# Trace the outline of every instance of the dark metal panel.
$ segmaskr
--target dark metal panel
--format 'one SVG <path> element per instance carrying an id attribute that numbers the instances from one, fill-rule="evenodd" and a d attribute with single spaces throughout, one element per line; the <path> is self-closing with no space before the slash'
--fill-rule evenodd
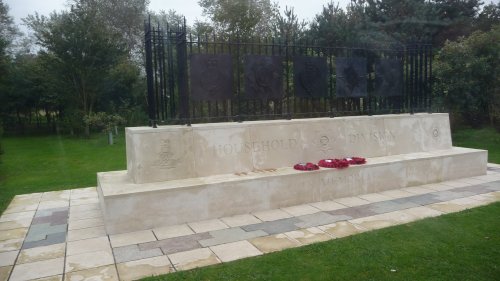
<path id="1" fill-rule="evenodd" d="M 196 101 L 213 101 L 231 99 L 233 86 L 232 77 L 233 71 L 232 69 L 231 56 L 226 54 L 220 54 L 216 55 L 208 54 L 191 54 L 190 64 L 191 98 Z"/>
<path id="2" fill-rule="evenodd" d="M 245 58 L 245 97 L 249 99 L 259 99 L 263 100 L 272 99 L 281 99 L 283 96 L 283 58 L 280 56 L 271 56 L 247 55 Z"/>
<path id="3" fill-rule="evenodd" d="M 399 96 L 403 95 L 403 65 L 401 60 L 397 59 L 380 59 L 375 64 L 375 94 L 378 96 Z"/>
<path id="4" fill-rule="evenodd" d="M 293 58 L 294 74 L 295 96 L 303 98 L 319 98 L 327 95 L 327 83 L 328 69 L 327 62 L 325 57 L 297 56 Z"/>
<path id="5" fill-rule="evenodd" d="M 337 87 L 336 89 L 337 97 L 367 97 L 367 87 L 366 66 L 367 62 L 365 58 L 336 58 L 336 77 Z"/>

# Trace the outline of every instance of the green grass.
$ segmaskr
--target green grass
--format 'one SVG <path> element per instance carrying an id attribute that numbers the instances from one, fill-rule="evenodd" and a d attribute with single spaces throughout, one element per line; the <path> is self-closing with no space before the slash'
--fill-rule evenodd
<path id="1" fill-rule="evenodd" d="M 488 150 L 488 161 L 491 163 L 500 163 L 500 133 L 496 131 L 492 128 L 486 127 L 488 128 L 476 129 L 464 129 L 456 130 L 452 135 L 453 145 L 456 146 L 483 149 Z"/>
<path id="2" fill-rule="evenodd" d="M 5 137 L 2 141 L 4 152 L 0 157 L 0 214 L 5 210 L 13 196 L 20 194 L 68 189 L 81 187 L 96 186 L 96 172 L 126 169 L 125 143 L 123 134 L 119 135 L 118 142 L 111 146 L 107 144 L 107 138 L 103 133 L 86 139 L 62 136 Z"/>
<path id="3" fill-rule="evenodd" d="M 344 238 L 237 261 L 203 268 L 156 277 L 146 278 L 147 281 L 176 280 L 350 280 L 499 280 L 500 272 L 500 202 L 491 205 L 439 217 L 365 233 Z"/>

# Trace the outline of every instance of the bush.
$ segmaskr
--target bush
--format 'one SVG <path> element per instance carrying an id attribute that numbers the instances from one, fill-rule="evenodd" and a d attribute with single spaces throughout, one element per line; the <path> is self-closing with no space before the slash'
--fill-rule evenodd
<path id="1" fill-rule="evenodd" d="M 475 32 L 468 37 L 453 42 L 447 41 L 435 58 L 434 67 L 436 81 L 434 85 L 436 94 L 444 96 L 442 103 L 451 112 L 459 113 L 467 124 L 477 128 L 487 122 L 498 125 L 500 121 L 500 99 L 498 86 L 500 81 L 499 75 L 500 71 L 500 25 L 496 25 L 488 32 L 479 31 Z"/>

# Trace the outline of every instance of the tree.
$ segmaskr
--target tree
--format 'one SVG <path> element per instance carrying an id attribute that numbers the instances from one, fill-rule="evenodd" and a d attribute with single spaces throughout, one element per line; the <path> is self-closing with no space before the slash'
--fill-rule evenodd
<path id="1" fill-rule="evenodd" d="M 94 111 L 94 107 L 100 93 L 102 93 L 103 81 L 115 64 L 119 62 L 126 54 L 126 46 L 119 34 L 115 33 L 99 20 L 97 7 L 88 4 L 85 0 L 80 0 L 75 2 L 69 11 L 64 11 L 59 14 L 55 13 L 51 14 L 49 18 L 37 15 L 29 16 L 25 21 L 34 32 L 38 44 L 43 48 L 39 53 L 48 59 L 55 76 L 59 77 L 72 92 L 74 100 L 79 103 L 79 109 L 83 115 L 89 115 Z M 86 136 L 90 133 L 86 125 Z"/>
<path id="2" fill-rule="evenodd" d="M 494 4 L 495 3 L 491 3 L 489 4 L 484 6 L 482 10 L 477 17 L 475 23 L 475 28 L 484 31 L 489 31 L 494 25 L 499 24 L 500 24 L 500 3 Z"/>
<path id="3" fill-rule="evenodd" d="M 460 115 L 469 124 L 473 126 L 479 126 L 488 120 L 500 127 L 500 81 L 500 25 L 495 25 L 489 32 L 477 31 L 467 37 L 462 37 L 456 41 L 447 41 L 436 57 L 434 62 L 435 86 L 435 93 L 444 97 L 443 103 L 450 111 Z"/>
<path id="4" fill-rule="evenodd" d="M 298 16 L 296 15 L 293 7 L 285 7 L 283 14 L 277 12 L 276 19 L 274 29 L 275 29 L 274 33 L 274 37 L 279 38 L 283 40 L 296 40 L 300 39 L 304 36 L 307 24 L 304 20 L 299 21 Z"/>
<path id="5" fill-rule="evenodd" d="M 234 0 L 230 1 L 224 0 L 201 0 L 197 3 L 203 8 L 203 14 L 209 17 L 213 24 L 215 31 L 222 35 L 228 36 L 237 34 L 243 38 L 248 38 L 256 36 L 261 37 L 271 36 L 273 32 L 273 26 L 272 24 L 276 17 L 277 11 L 277 5 L 272 3 L 268 0 Z"/>

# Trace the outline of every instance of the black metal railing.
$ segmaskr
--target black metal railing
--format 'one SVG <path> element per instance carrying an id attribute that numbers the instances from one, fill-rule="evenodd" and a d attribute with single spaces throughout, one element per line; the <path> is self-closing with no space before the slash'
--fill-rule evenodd
<path id="1" fill-rule="evenodd" d="M 422 42 L 384 46 L 341 47 L 333 46 L 320 46 L 312 42 L 271 39 L 241 40 L 237 35 L 232 38 L 220 38 L 214 35 L 196 36 L 187 33 L 185 23 L 174 27 L 168 26 L 164 29 L 146 22 L 145 29 L 146 67 L 150 125 L 163 124 L 189 124 L 199 122 L 215 122 L 315 117 L 396 113 L 430 112 L 432 107 L 431 79 L 432 75 L 432 45 Z"/>

